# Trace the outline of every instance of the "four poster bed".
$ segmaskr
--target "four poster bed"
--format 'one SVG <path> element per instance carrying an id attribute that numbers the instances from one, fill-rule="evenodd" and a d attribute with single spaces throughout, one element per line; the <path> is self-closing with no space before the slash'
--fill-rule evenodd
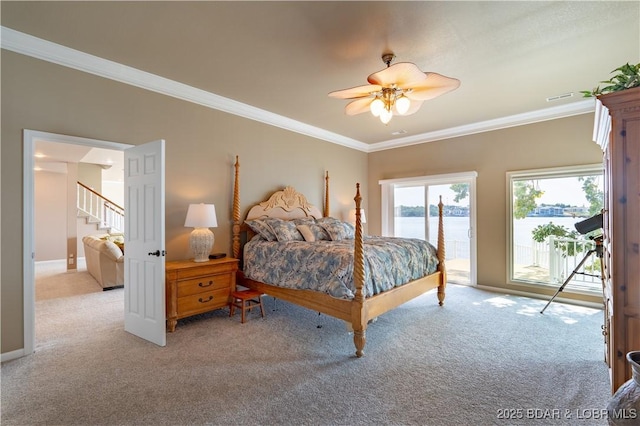
<path id="1" fill-rule="evenodd" d="M 239 162 L 236 156 L 233 208 L 233 256 L 241 260 L 237 283 L 254 290 L 343 320 L 353 329 L 357 357 L 363 356 L 366 329 L 369 321 L 434 288 L 438 288 L 437 295 L 441 307 L 444 301 L 446 281 L 442 212 L 443 208 L 441 200 L 439 206 L 439 227 L 437 249 L 423 240 L 387 237 L 364 237 L 360 215 L 361 197 L 358 183 L 355 198 L 356 218 L 355 227 L 330 217 L 328 173 L 325 178 L 325 196 L 323 212 L 307 202 L 307 198 L 291 187 L 273 193 L 268 199 L 250 208 L 244 220 L 240 217 L 239 188 Z"/>

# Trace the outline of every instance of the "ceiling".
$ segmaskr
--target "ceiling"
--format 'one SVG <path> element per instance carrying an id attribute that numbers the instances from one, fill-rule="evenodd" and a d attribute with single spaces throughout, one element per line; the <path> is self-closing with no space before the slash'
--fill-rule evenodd
<path id="1" fill-rule="evenodd" d="M 35 158 L 34 165 L 36 171 L 43 171 L 57 173 L 67 173 L 67 163 L 82 163 L 98 165 L 102 167 L 102 182 L 123 182 L 124 178 L 124 151 L 112 150 L 101 148 L 93 148 L 89 146 L 71 143 L 57 142 L 49 141 L 45 139 L 38 138 L 35 140 L 34 153 Z"/>
<path id="2" fill-rule="evenodd" d="M 2 26 L 168 79 L 268 112 L 266 123 L 274 117 L 315 130 L 327 141 L 351 141 L 364 152 L 416 143 L 510 125 L 590 111 L 594 102 L 583 99 L 578 91 L 592 89 L 622 63 L 640 63 L 640 2 L 522 1 L 504 2 L 422 1 L 354 2 L 266 1 L 130 2 L 2 2 Z M 329 98 L 328 92 L 365 84 L 368 75 L 385 68 L 380 55 L 388 50 L 396 54 L 396 62 L 414 62 L 421 70 L 435 72 L 461 80 L 459 89 L 424 103 L 416 114 L 393 118 L 387 126 L 368 113 L 348 117 L 343 110 L 348 101 Z"/>

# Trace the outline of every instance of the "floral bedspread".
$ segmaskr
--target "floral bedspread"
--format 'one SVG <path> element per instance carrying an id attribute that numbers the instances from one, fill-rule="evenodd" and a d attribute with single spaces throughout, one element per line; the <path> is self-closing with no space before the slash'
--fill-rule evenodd
<path id="1" fill-rule="evenodd" d="M 247 278 L 269 284 L 294 289 L 308 289 L 324 292 L 334 297 L 351 299 L 354 295 L 355 289 L 353 281 L 353 252 L 354 240 L 304 242 L 306 241 L 272 242 L 255 239 L 244 245 L 244 273 Z M 364 242 L 365 270 L 365 296 L 368 297 L 404 284 L 435 272 L 438 264 L 435 248 L 428 242 L 418 239 L 387 237 L 365 237 Z"/>

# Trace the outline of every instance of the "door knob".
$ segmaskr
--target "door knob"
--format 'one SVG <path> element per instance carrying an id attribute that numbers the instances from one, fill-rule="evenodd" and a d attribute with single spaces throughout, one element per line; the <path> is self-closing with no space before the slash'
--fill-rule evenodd
<path id="1" fill-rule="evenodd" d="M 155 256 L 160 257 L 160 250 L 156 250 L 155 252 L 149 252 L 148 255 L 151 256 Z"/>

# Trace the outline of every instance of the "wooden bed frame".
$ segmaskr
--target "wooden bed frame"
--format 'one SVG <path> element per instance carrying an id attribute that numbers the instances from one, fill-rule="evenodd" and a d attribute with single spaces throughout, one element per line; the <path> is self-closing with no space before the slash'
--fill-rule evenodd
<path id="1" fill-rule="evenodd" d="M 356 357 L 363 357 L 366 340 L 366 329 L 369 321 L 434 288 L 438 288 L 437 295 L 440 307 L 444 304 L 446 280 L 443 222 L 443 205 L 441 199 L 439 205 L 439 224 L 437 250 L 437 255 L 439 262 L 438 270 L 432 274 L 368 298 L 364 294 L 364 257 L 362 223 L 360 215 L 361 197 L 358 183 L 356 187 L 355 203 L 356 213 L 354 252 L 354 275 L 355 295 L 353 299 L 340 299 L 317 291 L 282 288 L 245 278 L 241 267 L 238 272 L 237 283 L 260 292 L 345 321 L 352 326 Z M 244 220 L 266 217 L 277 217 L 285 219 L 314 216 L 329 216 L 329 177 L 327 172 L 325 179 L 325 202 L 323 213 L 307 202 L 306 198 L 290 187 L 272 194 L 269 199 L 252 207 Z M 242 259 L 241 233 L 249 234 L 249 228 L 240 217 L 239 192 L 239 160 L 236 156 L 233 208 L 233 257 Z"/>

